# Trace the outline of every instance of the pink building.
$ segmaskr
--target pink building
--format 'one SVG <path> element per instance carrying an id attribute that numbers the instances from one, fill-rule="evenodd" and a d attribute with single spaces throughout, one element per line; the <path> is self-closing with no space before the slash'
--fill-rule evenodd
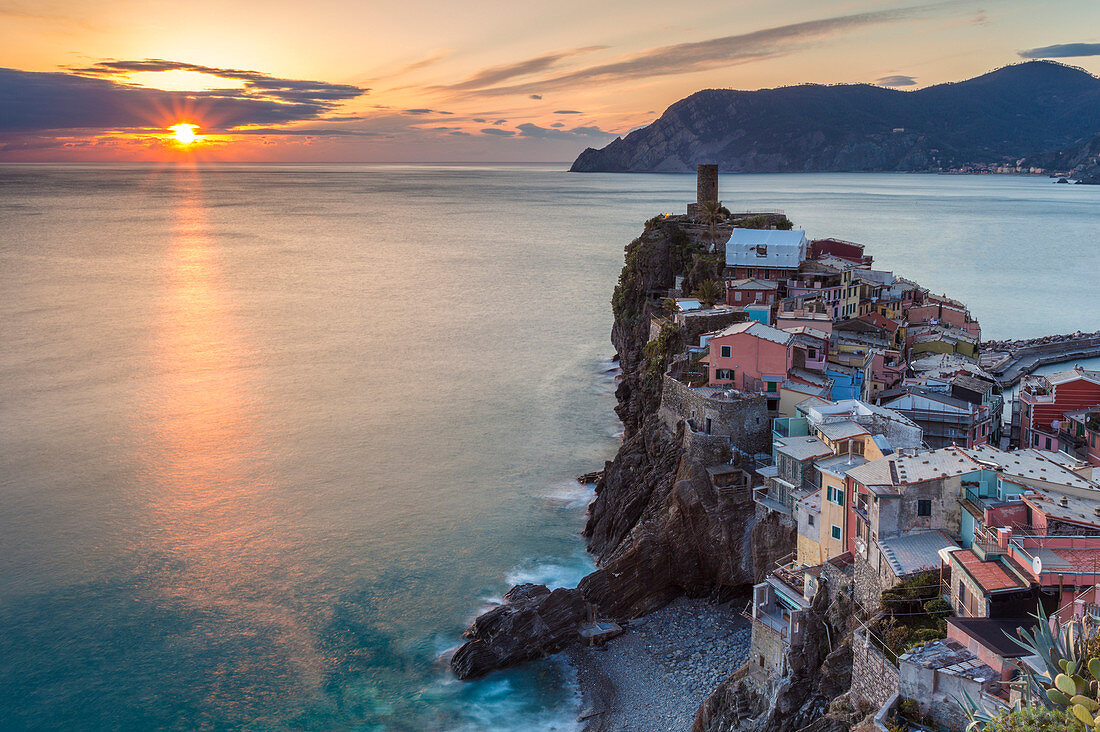
<path id="1" fill-rule="evenodd" d="M 755 321 L 732 325 L 709 339 L 709 353 L 707 357 L 709 382 L 712 386 L 731 384 L 740 390 L 778 393 L 780 384 L 784 381 L 792 362 L 792 350 L 793 335 Z"/>

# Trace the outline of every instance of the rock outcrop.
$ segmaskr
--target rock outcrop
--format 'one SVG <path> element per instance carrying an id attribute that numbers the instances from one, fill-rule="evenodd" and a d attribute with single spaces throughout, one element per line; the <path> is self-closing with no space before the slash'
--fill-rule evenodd
<path id="1" fill-rule="evenodd" d="M 451 667 L 459 679 L 476 678 L 494 670 L 537 658 L 564 648 L 576 639 L 578 625 L 586 620 L 590 608 L 578 590 L 561 588 L 551 591 L 544 585 L 524 584 L 513 588 L 504 596 L 502 604 L 477 617 L 465 634 L 469 640 L 452 656 Z"/>
<path id="2" fill-rule="evenodd" d="M 755 516 L 750 494 L 719 496 L 702 461 L 684 449 L 684 424 L 673 430 L 657 414 L 661 399 L 663 373 L 683 344 L 672 341 L 664 351 L 648 348 L 650 314 L 656 306 L 648 297 L 652 291 L 672 288 L 677 276 L 685 276 L 684 289 L 690 292 L 699 280 L 716 276 L 719 263 L 693 246 L 681 228 L 683 221 L 656 218 L 648 222 L 642 235 L 626 248 L 626 261 L 612 301 L 615 318 L 612 336 L 623 374 L 617 390 L 617 412 L 624 425 L 624 439 L 618 454 L 606 466 L 584 532 L 590 550 L 596 557 L 598 569 L 580 582 L 577 588 L 547 594 L 533 588 L 520 591 L 520 597 L 479 617 L 468 633 L 470 640 L 452 657 L 452 669 L 464 679 L 553 652 L 580 638 L 563 627 L 568 614 L 558 614 L 561 603 L 588 608 L 603 617 L 625 620 L 649 613 L 680 595 L 726 598 L 747 590 L 758 574 L 753 562 L 768 566 L 791 548 L 787 529 L 766 526 L 754 533 Z M 554 615 L 548 619 L 545 606 L 553 601 Z"/>
<path id="3" fill-rule="evenodd" d="M 586 149 L 570 168 L 579 172 L 689 172 L 699 163 L 717 163 L 723 171 L 742 172 L 873 171 L 915 171 L 951 168 L 970 164 L 1015 163 L 1018 159 L 1065 148 L 1097 133 L 1095 122 L 1100 116 L 1100 80 L 1083 70 L 1048 61 L 1035 61 L 1012 65 L 969 80 L 907 91 L 863 84 L 805 85 L 753 91 L 703 90 L 673 104 L 653 123 L 599 149 Z"/>

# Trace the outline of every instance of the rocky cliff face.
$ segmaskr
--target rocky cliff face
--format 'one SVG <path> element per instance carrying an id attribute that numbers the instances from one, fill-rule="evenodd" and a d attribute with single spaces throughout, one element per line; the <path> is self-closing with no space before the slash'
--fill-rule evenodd
<path id="1" fill-rule="evenodd" d="M 704 90 L 675 103 L 655 122 L 599 149 L 586 149 L 571 166 L 576 172 L 688 172 L 701 162 L 717 163 L 723 171 L 742 172 L 855 171 L 907 171 L 946 168 L 972 163 L 997 163 L 1056 150 L 1097 134 L 1096 120 L 1100 117 L 1100 80 L 1081 70 L 1048 61 L 1035 61 L 1006 67 L 973 79 L 908 92 L 867 85 L 807 85 L 752 91 Z"/>
<path id="2" fill-rule="evenodd" d="M 768 566 L 792 547 L 788 529 L 765 524 L 756 530 L 751 496 L 719 497 L 703 463 L 684 451 L 683 426 L 672 432 L 657 416 L 664 370 L 681 345 L 673 341 L 664 352 L 646 351 L 649 334 L 649 291 L 672 288 L 676 276 L 686 274 L 685 289 L 690 291 L 697 280 L 715 275 L 714 268 L 687 239 L 676 220 L 654 219 L 647 223 L 646 231 L 626 248 L 626 261 L 612 301 L 615 318 L 612 335 L 623 372 L 617 392 L 617 412 L 624 425 L 624 440 L 616 457 L 606 465 L 584 533 L 599 568 L 581 581 L 576 589 L 549 592 L 542 588 L 514 590 L 515 600 L 480 617 L 467 632 L 468 641 L 452 658 L 452 668 L 460 678 L 468 678 L 555 651 L 576 639 L 575 628 L 567 625 L 582 607 L 607 618 L 630 619 L 657 609 L 678 595 L 725 597 L 746 590 L 761 572 L 752 565 Z"/>

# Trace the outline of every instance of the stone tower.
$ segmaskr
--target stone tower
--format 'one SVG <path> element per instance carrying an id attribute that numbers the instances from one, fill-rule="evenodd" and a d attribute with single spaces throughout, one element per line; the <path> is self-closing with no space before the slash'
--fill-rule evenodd
<path id="1" fill-rule="evenodd" d="M 714 164 L 699 164 L 697 167 L 697 199 L 696 203 L 700 205 L 709 202 L 718 202 L 718 165 Z"/>

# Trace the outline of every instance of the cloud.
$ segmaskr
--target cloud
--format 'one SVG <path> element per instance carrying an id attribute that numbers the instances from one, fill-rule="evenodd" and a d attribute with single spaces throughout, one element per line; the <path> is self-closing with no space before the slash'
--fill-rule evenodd
<path id="1" fill-rule="evenodd" d="M 567 73 L 509 86 L 464 86 L 482 96 L 542 93 L 546 90 L 568 88 L 596 83 L 611 83 L 662 76 L 692 73 L 791 54 L 808 43 L 865 27 L 890 24 L 927 16 L 938 10 L 969 4 L 969 0 L 947 0 L 942 2 L 885 10 L 849 14 L 783 25 L 740 34 L 654 48 L 607 63 L 590 66 Z"/>
<path id="2" fill-rule="evenodd" d="M 444 115 L 453 115 L 453 112 L 447 111 L 436 110 L 425 108 L 416 108 L 414 109 L 408 109 L 404 110 L 404 114 L 415 115 L 427 115 L 431 114 Z"/>
<path id="3" fill-rule="evenodd" d="M 435 88 L 456 91 L 479 89 L 487 87 L 518 77 L 525 76 L 551 68 L 562 60 L 582 54 L 606 48 L 605 46 L 590 46 L 545 54 L 509 64 L 486 68 L 474 74 L 461 82 Z"/>
<path id="4" fill-rule="evenodd" d="M 553 129 L 539 126 L 532 123 L 523 123 L 516 126 L 520 137 L 547 139 L 575 139 L 579 137 L 591 137 L 612 138 L 612 134 L 605 132 L 597 127 L 579 127 L 569 130 Z"/>
<path id="5" fill-rule="evenodd" d="M 509 130 L 505 130 L 497 128 L 487 128 L 479 130 L 483 134 L 489 135 L 508 136 L 512 136 L 516 134 L 514 131 Z"/>
<path id="6" fill-rule="evenodd" d="M 1020 57 L 1030 59 L 1055 58 L 1068 58 L 1094 56 L 1100 56 L 1100 43 L 1065 43 L 1035 48 L 1018 52 Z"/>
<path id="7" fill-rule="evenodd" d="M 556 110 L 553 114 L 563 115 L 567 115 L 582 114 L 582 112 L 577 110 Z"/>
<path id="8" fill-rule="evenodd" d="M 533 100 L 542 100 L 542 95 L 536 94 L 532 94 L 528 96 L 530 97 L 529 98 Z"/>
<path id="9" fill-rule="evenodd" d="M 243 82 L 243 93 L 290 102 L 352 99 L 367 93 L 369 89 L 346 84 L 335 84 L 317 81 L 285 79 L 254 71 L 213 67 L 190 63 L 156 59 L 146 59 L 141 61 L 102 61 L 87 67 L 69 69 L 75 74 L 105 78 L 117 77 L 136 72 L 187 71 Z M 226 90 L 218 90 L 224 94 Z"/>
<path id="10" fill-rule="evenodd" d="M 276 78 L 257 72 L 207 67 L 160 60 L 137 62 L 111 61 L 70 72 L 33 72 L 0 68 L 0 133 L 60 130 L 142 129 L 161 128 L 182 118 L 193 118 L 207 130 L 226 130 L 245 125 L 276 125 L 321 119 L 338 109 L 342 102 L 364 95 L 369 90 L 349 85 Z M 242 82 L 242 88 L 189 92 L 167 91 L 123 83 L 126 74 L 136 71 L 169 71 L 173 70 L 196 71 Z"/>
<path id="11" fill-rule="evenodd" d="M 485 124 L 487 123 L 487 120 L 483 118 L 473 118 L 472 121 L 476 123 Z"/>
<path id="12" fill-rule="evenodd" d="M 560 128 L 565 126 L 565 124 L 561 122 L 555 122 L 550 125 L 551 128 Z"/>
<path id="13" fill-rule="evenodd" d="M 436 64 L 449 56 L 448 51 L 437 51 L 417 61 L 407 64 L 389 75 L 392 77 L 399 77 L 417 70 Z"/>
<path id="14" fill-rule="evenodd" d="M 506 123 L 508 121 L 505 119 L 498 119 L 494 121 L 490 124 L 497 125 L 502 125 Z"/>
<path id="15" fill-rule="evenodd" d="M 875 84 L 880 86 L 893 87 L 912 86 L 918 84 L 913 76 L 900 75 L 890 75 L 881 77 L 875 80 Z"/>

